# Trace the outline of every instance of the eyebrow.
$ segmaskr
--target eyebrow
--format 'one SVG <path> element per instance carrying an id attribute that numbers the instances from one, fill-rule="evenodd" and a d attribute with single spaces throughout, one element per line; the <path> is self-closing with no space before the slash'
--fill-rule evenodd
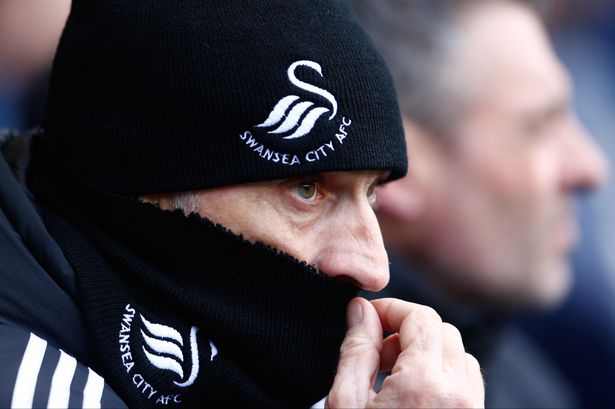
<path id="1" fill-rule="evenodd" d="M 552 104 L 551 104 L 543 111 L 542 116 L 545 119 L 550 119 L 558 116 L 570 109 L 570 104 L 569 100 L 561 100 Z"/>
<path id="2" fill-rule="evenodd" d="M 571 102 L 567 99 L 562 99 L 557 101 L 552 101 L 547 104 L 534 112 L 532 112 L 525 116 L 525 122 L 528 123 L 538 124 L 546 122 L 558 117 L 567 112 L 571 107 Z"/>

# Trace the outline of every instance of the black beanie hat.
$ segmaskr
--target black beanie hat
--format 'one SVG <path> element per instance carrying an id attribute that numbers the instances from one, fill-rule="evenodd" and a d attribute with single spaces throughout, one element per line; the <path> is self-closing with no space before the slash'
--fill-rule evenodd
<path id="1" fill-rule="evenodd" d="M 73 0 L 71 12 L 59 45 L 52 72 L 42 137 L 62 160 L 86 182 L 104 191 L 131 195 L 185 191 L 264 180 L 272 180 L 328 171 L 391 170 L 391 180 L 405 175 L 407 164 L 406 151 L 394 88 L 387 69 L 351 13 L 347 2 L 336 0 Z"/>

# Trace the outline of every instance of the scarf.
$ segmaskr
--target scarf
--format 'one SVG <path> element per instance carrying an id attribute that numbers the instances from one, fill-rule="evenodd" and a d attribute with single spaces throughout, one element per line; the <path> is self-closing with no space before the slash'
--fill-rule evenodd
<path id="1" fill-rule="evenodd" d="M 131 198 L 103 193 L 81 183 L 78 177 L 52 155 L 50 148 L 34 141 L 29 178 L 30 187 L 40 204 L 44 221 L 51 234 L 58 242 L 75 271 L 79 288 L 79 298 L 99 360 L 98 370 L 130 407 L 237 405 L 256 407 L 310 406 L 327 394 L 332 384 L 346 327 L 345 308 L 358 289 L 331 278 L 307 264 L 262 243 L 251 243 L 223 227 L 194 214 L 186 218 L 181 211 L 169 212 Z"/>

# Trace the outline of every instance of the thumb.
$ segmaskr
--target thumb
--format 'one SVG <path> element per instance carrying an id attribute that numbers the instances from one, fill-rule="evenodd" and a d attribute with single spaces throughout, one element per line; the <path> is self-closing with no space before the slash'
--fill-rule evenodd
<path id="1" fill-rule="evenodd" d="M 378 372 L 383 335 L 381 323 L 375 308 L 363 298 L 355 298 L 348 304 L 347 311 L 348 330 L 341 347 L 338 368 L 332 388 L 327 398 L 326 408 L 346 408 L 351 407 L 356 408 L 365 407 L 370 398 L 376 395 L 372 387 Z"/>

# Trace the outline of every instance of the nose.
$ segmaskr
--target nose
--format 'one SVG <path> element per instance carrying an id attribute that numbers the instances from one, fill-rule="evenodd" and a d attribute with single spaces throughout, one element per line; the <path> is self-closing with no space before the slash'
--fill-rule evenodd
<path id="1" fill-rule="evenodd" d="M 579 122 L 575 119 L 570 130 L 564 138 L 565 139 L 562 161 L 563 170 L 562 174 L 564 187 L 568 190 L 581 191 L 591 190 L 603 185 L 608 176 L 609 170 L 609 166 L 605 154 Z"/>
<path id="2" fill-rule="evenodd" d="M 317 259 L 316 264 L 328 276 L 349 278 L 361 288 L 368 291 L 378 291 L 384 288 L 389 280 L 388 256 L 385 249 L 381 232 L 374 212 L 367 199 L 364 197 L 340 208 L 334 222 L 328 226 L 326 239 L 330 244 Z"/>

